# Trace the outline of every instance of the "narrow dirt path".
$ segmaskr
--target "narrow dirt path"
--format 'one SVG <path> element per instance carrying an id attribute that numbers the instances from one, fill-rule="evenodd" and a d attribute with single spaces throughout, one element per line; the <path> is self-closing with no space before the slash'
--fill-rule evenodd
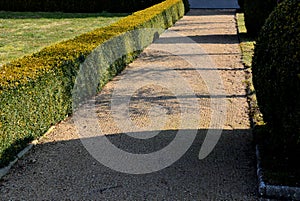
<path id="1" fill-rule="evenodd" d="M 155 152 L 169 146 L 176 137 L 176 133 L 180 131 L 189 138 L 195 133 L 195 139 L 190 147 L 178 161 L 159 171 L 151 172 L 152 163 L 150 159 L 144 161 L 145 167 L 141 164 L 134 164 L 128 168 L 121 155 L 105 155 L 113 161 L 117 158 L 124 163 L 118 168 L 128 171 L 132 170 L 141 171 L 149 165 L 149 174 L 126 174 L 115 171 L 103 165 L 90 155 L 81 142 L 75 120 L 71 118 L 57 126 L 54 131 L 43 138 L 40 143 L 31 150 L 29 154 L 18 162 L 11 171 L 0 183 L 0 200 L 258 200 L 254 149 L 253 149 L 244 81 L 246 72 L 241 62 L 241 56 L 237 34 L 234 10 L 192 10 L 142 53 L 140 57 L 134 62 L 122 73 L 109 83 L 96 98 L 96 109 L 99 125 L 103 132 L 116 147 L 131 153 L 144 154 Z M 201 160 L 197 157 L 208 131 L 222 131 L 221 137 L 211 153 Z M 130 120 L 141 129 L 132 133 L 132 128 L 115 118 L 114 113 L 111 108 L 121 109 L 119 100 L 124 100 L 129 97 L 128 109 Z M 213 100 L 219 100 L 226 105 L 227 114 L 221 127 L 212 125 L 213 104 L 219 104 Z M 226 95 L 216 94 L 211 94 L 209 83 L 214 83 L 212 75 L 218 75 L 222 80 Z M 91 137 L 86 140 L 90 143 L 97 143 L 97 137 Z M 186 140 L 182 142 L 174 152 L 185 146 Z M 142 139 L 128 137 L 125 132 Z M 154 168 L 166 163 L 159 161 Z M 156 128 L 155 123 L 166 122 Z M 154 136 L 154 131 L 160 131 L 159 135 Z M 203 61 L 193 65 L 192 61 Z M 210 75 L 210 80 L 206 80 L 206 75 Z M 146 80 L 153 80 L 152 85 Z M 182 116 L 183 110 L 188 115 Z M 218 108 L 225 113 L 224 108 Z M 222 122 L 221 118 L 216 122 Z M 162 154 L 160 160 L 164 159 Z"/>

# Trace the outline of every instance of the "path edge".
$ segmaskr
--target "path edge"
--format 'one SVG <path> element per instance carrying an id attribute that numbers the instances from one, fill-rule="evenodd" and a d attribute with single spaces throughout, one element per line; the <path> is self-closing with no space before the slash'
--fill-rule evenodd
<path id="1" fill-rule="evenodd" d="M 264 180 L 263 173 L 264 173 L 261 165 L 261 157 L 260 152 L 261 154 L 261 149 L 259 145 L 256 145 L 256 151 L 257 167 L 258 187 L 258 191 L 260 196 L 274 198 L 285 199 L 300 200 L 300 187 L 283 186 L 279 185 L 271 185 L 267 184 Z"/>
<path id="2" fill-rule="evenodd" d="M 36 139 L 32 141 L 22 150 L 18 153 L 14 159 L 15 160 L 10 161 L 10 162 L 7 166 L 0 168 L 0 180 L 9 173 L 11 169 L 17 162 L 20 159 L 24 156 L 36 145 L 37 145 L 42 138 L 53 131 L 54 130 L 56 126 L 53 126 L 49 128 L 49 129 L 43 136 L 38 139 Z"/>

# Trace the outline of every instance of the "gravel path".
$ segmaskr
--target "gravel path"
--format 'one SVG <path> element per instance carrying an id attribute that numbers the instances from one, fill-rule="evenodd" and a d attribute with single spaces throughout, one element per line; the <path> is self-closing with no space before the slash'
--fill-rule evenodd
<path id="1" fill-rule="evenodd" d="M 176 131 L 181 130 L 188 137 L 193 133 L 197 134 L 191 146 L 180 159 L 165 169 L 147 174 L 126 174 L 115 171 L 103 165 L 90 155 L 83 145 L 78 134 L 80 129 L 75 125 L 75 120 L 71 118 L 57 125 L 55 129 L 41 140 L 23 159 L 19 160 L 9 173 L 0 183 L 0 200 L 258 200 L 254 149 L 252 145 L 252 141 L 244 81 L 246 73 L 241 62 L 241 56 L 236 28 L 235 14 L 234 10 L 191 10 L 187 15 L 177 22 L 175 26 L 161 36 L 157 41 L 144 51 L 138 59 L 106 86 L 96 98 L 96 108 L 99 124 L 103 133 L 118 147 L 128 152 L 143 154 L 157 151 L 169 145 L 176 137 Z M 121 100 L 130 95 L 129 113 L 130 119 L 138 126 L 139 132 L 132 133 L 131 127 L 126 127 L 125 123 L 114 119 L 111 100 Z M 217 129 L 222 130 L 222 135 L 213 151 L 205 159 L 199 160 L 198 155 L 208 130 Z M 212 121 L 211 117 L 214 112 L 211 108 L 215 99 L 220 100 L 226 105 L 227 113 L 222 127 L 210 125 Z M 211 96 L 205 75 L 215 75 L 210 73 L 214 73 L 222 78 L 225 90 L 226 96 Z M 154 130 L 161 131 L 159 135 L 146 140 L 132 138 L 121 133 L 127 132 L 142 138 L 147 138 L 153 135 Z M 160 127 L 150 130 L 149 126 L 162 120 L 164 115 L 167 122 Z M 181 115 L 183 111 L 187 111 L 187 123 L 181 126 Z M 172 86 L 159 84 L 159 80 L 171 80 Z M 195 67 L 188 61 L 195 61 L 195 58 L 203 60 Z M 181 52 L 173 53 L 178 46 L 182 48 Z M 91 143 L 97 141 L 97 137 L 89 138 Z M 173 87 L 180 90 L 175 93 L 169 89 Z M 151 85 L 145 81 L 155 78 Z M 139 86 L 136 91 L 128 86 Z M 182 77 L 183 81 L 177 80 L 177 74 Z M 115 94 L 115 87 L 119 87 L 119 93 Z M 119 83 L 131 83 L 126 86 Z M 181 100 L 186 104 L 182 106 Z M 199 122 L 193 120 L 199 118 Z M 186 86 L 191 87 L 189 91 Z"/>

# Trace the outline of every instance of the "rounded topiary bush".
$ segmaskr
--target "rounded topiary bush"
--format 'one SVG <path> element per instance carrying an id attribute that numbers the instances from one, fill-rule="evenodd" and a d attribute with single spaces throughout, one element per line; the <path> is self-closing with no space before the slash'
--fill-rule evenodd
<path id="1" fill-rule="evenodd" d="M 244 9 L 245 21 L 245 25 L 247 29 L 247 33 L 252 36 L 257 36 L 261 28 L 264 24 L 269 15 L 274 9 L 274 8 L 277 4 L 277 0 L 242 0 L 245 2 L 243 3 Z"/>
<path id="2" fill-rule="evenodd" d="M 279 5 L 267 20 L 258 37 L 254 52 L 252 67 L 253 75 L 253 82 L 256 92 L 258 104 L 270 131 L 270 135 L 266 137 L 273 154 L 274 153 L 291 156 L 299 157 L 300 151 L 300 0 L 287 0 L 279 4 Z"/>

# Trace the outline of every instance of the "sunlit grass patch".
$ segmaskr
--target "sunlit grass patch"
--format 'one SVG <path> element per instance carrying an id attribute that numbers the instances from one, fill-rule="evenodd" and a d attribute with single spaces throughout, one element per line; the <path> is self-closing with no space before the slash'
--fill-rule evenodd
<path id="1" fill-rule="evenodd" d="M 254 38 L 250 37 L 247 35 L 247 31 L 245 25 L 244 18 L 244 14 L 242 13 L 237 13 L 237 20 L 239 32 L 241 43 L 241 47 L 243 54 L 243 62 L 246 67 L 251 67 L 252 60 L 254 49 L 254 47 L 255 43 Z"/>

